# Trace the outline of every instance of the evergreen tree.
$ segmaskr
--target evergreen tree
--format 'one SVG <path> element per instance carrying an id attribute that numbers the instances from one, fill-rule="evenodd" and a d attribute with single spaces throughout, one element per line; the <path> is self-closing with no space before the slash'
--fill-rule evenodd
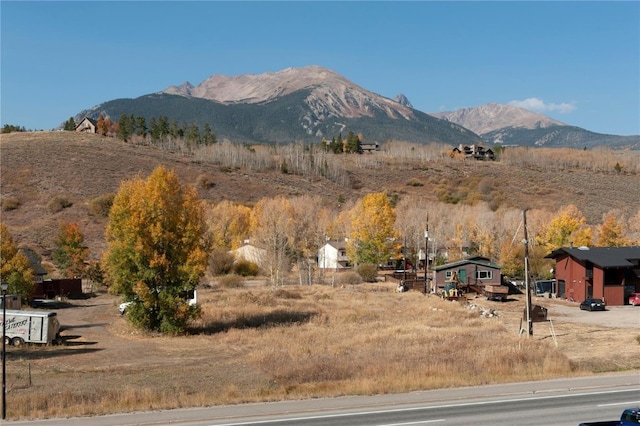
<path id="1" fill-rule="evenodd" d="M 210 125 L 207 123 L 205 123 L 203 132 L 202 141 L 205 145 L 208 145 L 217 143 L 217 140 L 215 134 L 213 134 Z"/>
<path id="2" fill-rule="evenodd" d="M 346 152 L 351 153 L 362 153 L 362 151 L 359 138 L 351 131 L 349 131 L 348 134 L 346 144 Z"/>
<path id="3" fill-rule="evenodd" d="M 70 117 L 64 124 L 63 130 L 68 131 L 75 131 L 76 125 L 75 121 L 73 117 Z"/>
<path id="4" fill-rule="evenodd" d="M 136 135 L 143 137 L 141 138 L 146 138 L 148 131 L 145 118 L 141 116 L 137 116 L 139 117 L 136 117 Z"/>
<path id="5" fill-rule="evenodd" d="M 131 120 L 131 117 L 123 113 L 118 120 L 118 138 L 126 142 L 127 142 L 129 138 L 133 132 L 133 124 Z"/>

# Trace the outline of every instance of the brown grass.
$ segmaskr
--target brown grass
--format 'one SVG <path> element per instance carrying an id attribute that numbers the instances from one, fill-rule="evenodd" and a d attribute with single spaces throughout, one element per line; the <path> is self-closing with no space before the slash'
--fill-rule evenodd
<path id="1" fill-rule="evenodd" d="M 116 412 L 345 395 L 365 395 L 541 379 L 585 373 L 587 368 L 604 366 L 604 361 L 574 362 L 545 336 L 527 339 L 505 324 L 507 317 L 485 318 L 475 309 L 416 292 L 393 293 L 393 285 L 378 283 L 341 287 L 319 286 L 289 287 L 275 291 L 263 285 L 240 288 L 219 288 L 201 291 L 199 295 L 203 316 L 193 327 L 190 335 L 179 337 L 149 335 L 130 328 L 124 319 L 117 316 L 116 299 L 106 294 L 86 301 L 86 305 L 59 311 L 62 321 L 71 324 L 74 314 L 81 324 L 64 331 L 67 345 L 47 348 L 11 349 L 8 365 L 8 397 L 9 417 L 13 419 L 61 416 L 81 416 Z M 640 359 L 626 359 L 627 368 L 640 368 Z"/>
<path id="2" fill-rule="evenodd" d="M 137 175 L 148 176 L 157 165 L 163 164 L 175 170 L 183 183 L 195 186 L 203 200 L 214 202 L 228 200 L 250 206 L 263 198 L 311 194 L 323 197 L 324 203 L 335 208 L 350 205 L 368 193 L 384 191 L 394 200 L 414 198 L 434 203 L 440 200 L 452 203 L 470 204 L 482 200 L 488 202 L 492 211 L 502 207 L 538 209 L 555 212 L 570 203 L 576 205 L 591 223 L 600 223 L 603 214 L 616 207 L 628 217 L 636 215 L 639 201 L 628 190 L 637 187 L 640 155 L 635 151 L 524 149 L 515 150 L 498 162 L 482 162 L 448 158 L 442 151 L 445 147 L 417 146 L 398 142 L 384 147 L 384 151 L 369 155 L 332 156 L 330 160 L 343 179 L 281 173 L 278 167 L 269 168 L 271 155 L 266 148 L 256 149 L 251 161 L 261 161 L 261 167 L 224 164 L 199 152 L 184 155 L 154 147 L 136 145 L 94 135 L 71 132 L 21 132 L 1 135 L 2 165 L 0 169 L 1 195 L 4 204 L 2 219 L 18 243 L 33 249 L 46 259 L 53 247 L 60 221 L 75 222 L 80 225 L 93 259 L 99 260 L 104 249 L 104 210 L 124 179 L 131 179 Z M 64 198 L 66 209 L 50 211 L 46 205 L 57 197 Z M 624 166 L 622 174 L 600 165 L 618 162 Z M 248 155 L 250 151 L 239 145 L 237 156 Z M 232 149 L 221 144 L 216 150 Z"/>

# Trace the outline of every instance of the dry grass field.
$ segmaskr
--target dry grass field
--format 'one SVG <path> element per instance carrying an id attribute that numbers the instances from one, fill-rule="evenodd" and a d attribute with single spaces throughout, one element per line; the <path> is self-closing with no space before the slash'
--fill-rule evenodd
<path id="1" fill-rule="evenodd" d="M 12 348 L 8 349 L 8 416 L 12 419 L 95 415 L 116 412 L 345 395 L 363 395 L 531 380 L 640 368 L 638 330 L 575 321 L 553 308 L 568 303 L 547 299 L 535 302 L 547 306 L 555 327 L 555 341 L 548 323 L 534 323 L 533 337 L 519 334 L 524 301 L 520 294 L 503 303 L 474 298 L 465 305 L 416 292 L 394 293 L 395 284 L 383 283 L 340 286 L 287 286 L 274 291 L 270 286 L 253 285 L 230 289 L 214 287 L 198 291 L 203 317 L 186 336 L 173 337 L 145 334 L 131 328 L 117 310 L 118 298 L 101 292 L 85 300 L 73 300 L 57 311 L 63 326 L 63 346 Z M 636 323 L 640 310 L 625 312 Z M 574 303 L 572 312 L 580 312 Z"/>
<path id="2" fill-rule="evenodd" d="M 186 336 L 171 337 L 145 334 L 131 328 L 116 308 L 120 300 L 101 289 L 85 300 L 73 300 L 57 309 L 63 328 L 64 346 L 8 348 L 8 413 L 9 419 L 91 415 L 116 412 L 354 394 L 369 394 L 529 380 L 640 368 L 639 330 L 574 320 L 565 308 L 579 308 L 566 302 L 544 299 L 554 322 L 556 341 L 547 323 L 535 324 L 533 337 L 519 335 L 524 301 L 518 295 L 503 303 L 474 299 L 466 306 L 413 292 L 393 293 L 394 284 L 286 286 L 276 290 L 260 284 L 224 289 L 214 282 L 197 292 L 203 315 Z M 213 201 L 229 200 L 251 205 L 263 197 L 320 194 L 328 205 L 347 204 L 370 192 L 384 191 L 399 198 L 414 196 L 436 201 L 436 188 L 451 188 L 486 178 L 504 206 L 556 210 L 572 202 L 593 222 L 601 220 L 602 214 L 616 207 L 630 215 L 637 213 L 640 196 L 632 190 L 640 185 L 638 174 L 538 165 L 517 167 L 503 163 L 461 161 L 447 157 L 427 162 L 385 159 L 379 167 L 356 167 L 355 160 L 369 157 L 343 157 L 349 180 L 347 187 L 324 179 L 285 174 L 277 170 L 255 172 L 213 164 L 182 154 L 90 135 L 62 132 L 2 134 L 0 141 L 0 190 L 3 203 L 9 199 L 15 208 L 3 209 L 1 218 L 18 244 L 31 247 L 48 260 L 61 221 L 79 223 L 94 260 L 103 253 L 105 218 L 92 212 L 92 200 L 117 191 L 121 180 L 148 174 L 161 163 L 175 170 L 183 182 L 197 186 L 201 198 Z M 50 206 L 57 199 L 67 200 L 73 205 L 58 211 Z M 639 310 L 629 310 L 627 323 L 638 324 Z M 205 187 L 196 185 L 203 174 L 214 183 Z M 479 312 L 496 310 L 498 315 L 484 316 Z"/>

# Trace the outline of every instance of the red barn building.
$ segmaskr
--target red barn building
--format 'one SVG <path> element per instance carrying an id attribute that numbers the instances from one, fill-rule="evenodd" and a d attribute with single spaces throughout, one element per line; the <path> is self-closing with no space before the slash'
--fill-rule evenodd
<path id="1" fill-rule="evenodd" d="M 600 247 L 560 248 L 544 257 L 556 260 L 555 277 L 559 297 L 565 297 L 579 302 L 588 297 L 603 298 L 608 306 L 620 306 L 628 303 L 628 296 L 635 292 L 640 292 L 640 246 L 631 246 L 629 247 Z"/>

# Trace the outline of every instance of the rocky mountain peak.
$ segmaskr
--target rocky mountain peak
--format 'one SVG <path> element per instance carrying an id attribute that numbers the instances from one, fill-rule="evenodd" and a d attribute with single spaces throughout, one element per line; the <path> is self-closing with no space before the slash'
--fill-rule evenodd
<path id="1" fill-rule="evenodd" d="M 394 100 L 402 105 L 413 109 L 413 106 L 407 97 L 403 94 L 398 94 L 394 99 Z"/>
<path id="2" fill-rule="evenodd" d="M 289 68 L 276 72 L 269 72 L 261 74 L 246 74 L 234 76 L 213 75 L 195 87 L 187 83 L 180 86 L 172 86 L 166 89 L 162 93 L 207 99 L 226 104 L 248 103 L 252 104 L 268 102 L 303 89 L 309 89 L 310 93 L 305 100 L 315 117 L 308 117 L 308 121 L 331 116 L 353 118 L 365 116 L 373 116 L 376 110 L 382 110 L 390 118 L 413 118 L 413 107 L 376 94 L 353 83 L 330 69 L 315 65 L 297 68 Z"/>
<path id="3" fill-rule="evenodd" d="M 528 129 L 545 128 L 556 125 L 567 125 L 563 123 L 541 114 L 535 113 L 519 107 L 503 104 L 489 103 L 480 106 L 462 109 L 455 111 L 432 113 L 430 115 L 458 124 L 480 135 L 499 129 L 507 127 L 516 127 Z"/>

